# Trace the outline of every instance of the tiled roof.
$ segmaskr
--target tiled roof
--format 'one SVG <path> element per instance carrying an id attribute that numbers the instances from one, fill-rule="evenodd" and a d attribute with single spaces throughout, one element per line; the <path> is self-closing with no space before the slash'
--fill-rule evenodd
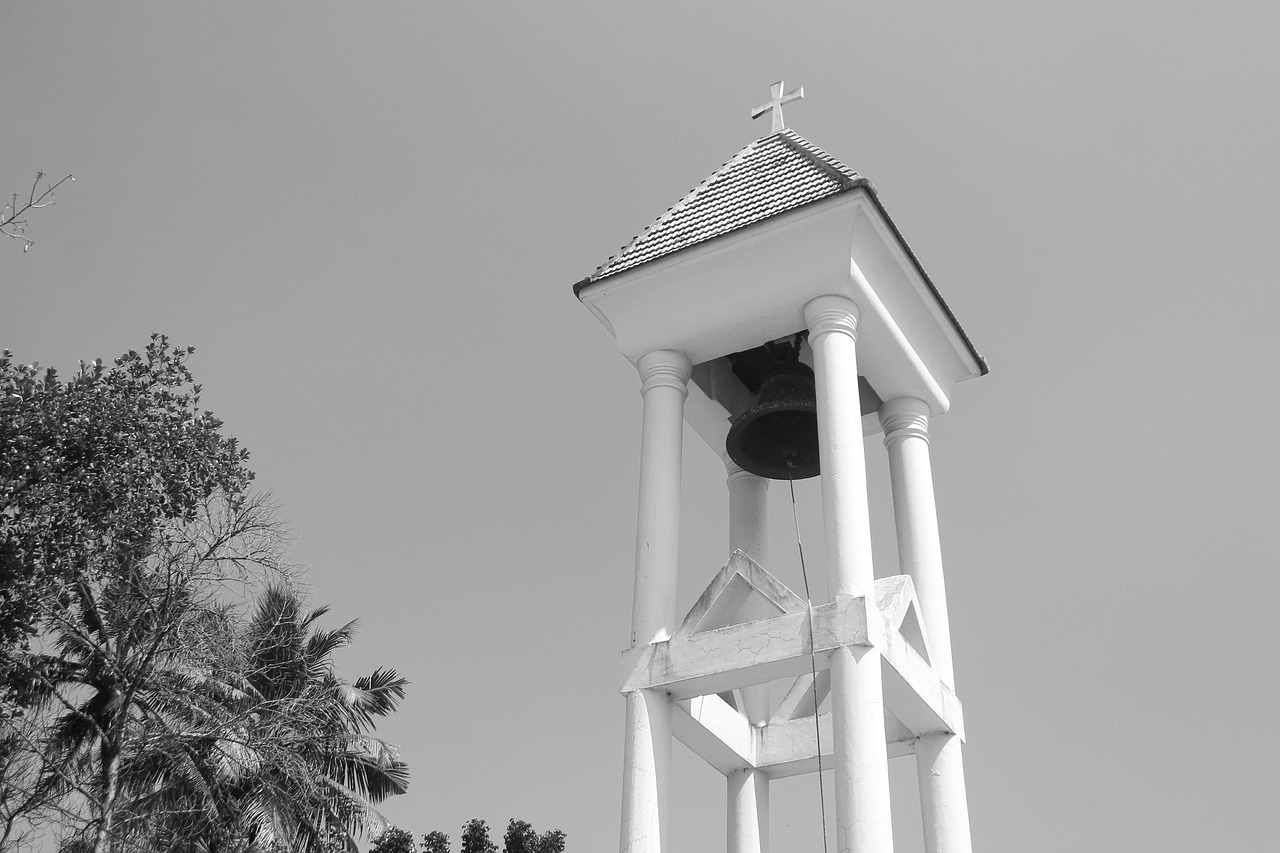
<path id="1" fill-rule="evenodd" d="M 785 129 L 752 142 L 654 222 L 587 278 L 575 285 L 575 291 L 591 283 L 793 209 L 869 183 L 864 178 L 793 131 Z"/>

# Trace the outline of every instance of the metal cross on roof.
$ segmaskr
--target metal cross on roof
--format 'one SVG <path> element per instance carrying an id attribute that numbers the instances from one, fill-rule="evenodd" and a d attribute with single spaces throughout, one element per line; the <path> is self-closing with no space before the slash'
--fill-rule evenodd
<path id="1" fill-rule="evenodd" d="M 767 112 L 772 112 L 772 132 L 778 132 L 785 128 L 782 112 L 782 105 L 804 98 L 803 87 L 797 88 L 783 95 L 784 82 L 780 80 L 771 86 L 771 100 L 754 108 L 752 112 L 752 119 L 757 118 Z"/>

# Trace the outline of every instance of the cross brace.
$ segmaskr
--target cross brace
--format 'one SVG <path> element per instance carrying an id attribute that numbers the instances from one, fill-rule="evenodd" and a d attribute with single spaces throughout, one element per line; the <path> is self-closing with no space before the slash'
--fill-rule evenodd
<path id="1" fill-rule="evenodd" d="M 838 596 L 834 602 L 765 619 L 695 633 L 629 650 L 623 654 L 622 691 L 662 690 L 677 702 L 673 721 L 674 735 L 723 773 L 751 766 L 765 771 L 774 778 L 816 771 L 818 759 L 813 702 L 802 700 L 801 689 L 811 682 L 811 668 L 816 665 L 821 690 L 826 683 L 831 651 L 842 646 L 860 646 L 882 655 L 887 741 L 891 756 L 910 754 L 917 736 L 947 731 L 964 737 L 962 708 L 952 689 L 938 679 L 929 663 L 885 617 L 875 603 L 892 612 L 894 600 L 914 598 L 909 579 L 899 576 L 877 581 L 877 603 L 864 596 Z M 754 728 L 734 707 L 715 694 L 787 677 L 800 679 L 768 725 Z M 818 715 L 823 753 L 829 753 L 832 738 L 830 714 Z"/>

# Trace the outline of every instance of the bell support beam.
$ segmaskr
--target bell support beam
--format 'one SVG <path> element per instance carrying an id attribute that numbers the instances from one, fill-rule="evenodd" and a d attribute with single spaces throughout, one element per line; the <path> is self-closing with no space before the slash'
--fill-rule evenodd
<path id="1" fill-rule="evenodd" d="M 692 364 L 683 353 L 661 349 L 647 354 L 638 360 L 643 408 L 638 517 L 631 642 L 642 647 L 669 637 L 675 625 L 675 599 L 678 555 L 684 406 Z M 672 699 L 664 691 L 635 689 L 626 691 L 626 716 L 620 853 L 663 853 L 668 827 L 663 820 L 669 798 L 672 727 Z"/>
<path id="2" fill-rule="evenodd" d="M 951 688 L 937 678 L 927 661 L 898 632 L 889 630 L 878 610 L 863 596 L 841 596 L 834 602 L 812 607 L 813 640 L 810 644 L 809 616 L 806 612 L 789 613 L 770 618 L 692 634 L 623 652 L 621 691 L 655 690 L 669 694 L 677 701 L 691 700 L 781 678 L 809 676 L 815 665 L 821 679 L 838 649 L 872 650 L 884 658 L 882 694 L 890 712 L 915 735 L 950 732 L 963 736 L 963 709 Z M 878 580 L 877 585 L 896 583 L 896 578 Z M 884 723 L 877 721 L 878 733 Z"/>
<path id="3" fill-rule="evenodd" d="M 676 738 L 725 776 L 737 771 L 755 767 L 755 740 L 753 729 L 739 711 L 716 694 L 676 701 L 673 716 L 673 732 Z"/>
<path id="4" fill-rule="evenodd" d="M 848 647 L 870 647 L 884 641 L 871 633 L 883 634 L 883 622 L 874 611 L 869 619 L 867 598 L 863 596 L 839 596 L 836 601 L 812 608 L 812 645 L 810 641 L 809 613 L 798 612 L 702 632 L 629 650 L 623 654 L 622 692 L 640 689 L 663 689 L 678 700 L 728 691 L 781 678 L 798 676 L 811 671 L 811 657 L 824 669 L 833 651 Z"/>
<path id="5" fill-rule="evenodd" d="M 738 711 L 716 695 L 676 701 L 672 729 L 676 738 L 692 751 L 725 776 L 745 770 L 754 770 L 769 779 L 784 778 L 818 771 L 818 745 L 820 736 L 822 769 L 832 768 L 832 716 L 828 713 L 812 716 L 771 723 L 763 727 L 753 727 L 747 724 Z M 947 736 L 946 732 L 921 735 L 911 732 L 896 717 L 888 716 L 884 727 L 887 750 L 890 757 L 910 756 L 927 740 Z"/>
<path id="6" fill-rule="evenodd" d="M 844 297 L 828 293 L 805 303 L 804 314 L 814 361 L 822 488 L 828 564 L 837 602 L 843 597 L 874 594 L 874 579 L 858 378 L 857 336 L 860 313 L 858 305 Z M 881 655 L 874 647 L 844 646 L 831 651 L 831 665 L 836 827 L 836 846 L 838 853 L 882 853 L 893 849 L 887 748 L 884 738 L 885 715 Z"/>
<path id="7" fill-rule="evenodd" d="M 942 681 L 954 685 L 947 604 L 929 449 L 929 406 L 914 397 L 887 400 L 879 411 L 889 463 L 896 530 L 901 569 L 912 578 L 929 641 L 933 667 Z M 960 736 L 944 732 L 921 736 L 915 751 L 927 853 L 968 853 L 972 850 Z"/>
<path id="8" fill-rule="evenodd" d="M 818 716 L 817 732 L 813 716 L 780 723 L 773 723 L 761 730 L 761 740 L 757 747 L 756 766 L 771 779 L 777 779 L 817 772 L 819 768 L 818 751 L 818 733 L 821 733 L 821 767 L 825 770 L 832 768 L 832 722 L 830 713 Z M 890 757 L 908 756 L 913 753 L 918 738 L 892 719 L 887 719 L 885 728 L 886 750 Z"/>

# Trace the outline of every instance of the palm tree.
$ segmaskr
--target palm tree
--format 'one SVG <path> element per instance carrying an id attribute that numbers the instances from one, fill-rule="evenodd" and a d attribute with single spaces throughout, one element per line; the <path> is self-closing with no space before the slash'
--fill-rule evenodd
<path id="1" fill-rule="evenodd" d="M 388 826 L 374 806 L 390 796 L 406 791 L 409 780 L 407 765 L 399 759 L 397 748 L 372 735 L 377 719 L 391 714 L 403 697 L 406 680 L 386 668 L 348 684 L 335 673 L 332 653 L 352 642 L 358 624 L 354 621 L 328 631 L 316 625 L 329 608 L 323 606 L 307 612 L 294 591 L 274 584 L 261 595 L 245 636 L 245 688 L 250 701 L 245 740 L 232 762 L 247 770 L 238 807 L 240 825 L 254 850 L 280 845 L 292 851 L 355 850 L 355 834 L 377 835 Z"/>
<path id="2" fill-rule="evenodd" d="M 55 623 L 51 638 L 56 655 L 25 654 L 23 663 L 35 680 L 33 709 L 49 721 L 42 734 L 29 737 L 21 746 L 41 762 L 36 801 L 71 819 L 72 832 L 63 849 L 96 851 L 128 849 L 157 817 L 152 808 L 164 805 L 156 794 L 166 781 L 181 774 L 194 744 L 205 738 L 221 707 L 212 688 L 220 635 L 226 635 L 227 612 L 203 602 L 193 588 L 170 573 L 153 571 L 141 563 L 123 565 L 117 577 L 96 590 L 82 582 Z"/>
<path id="3" fill-rule="evenodd" d="M 178 853 L 317 853 L 355 849 L 354 835 L 380 833 L 387 824 L 373 806 L 408 787 L 408 771 L 394 747 L 371 734 L 378 719 L 395 711 L 407 682 L 388 669 L 347 684 L 334 670 L 332 653 L 353 641 L 355 622 L 327 631 L 316 626 L 326 607 L 306 612 L 296 594 L 283 586 L 268 586 L 248 621 L 225 609 L 186 606 L 171 589 L 164 598 L 136 581 L 101 604 L 91 597 L 59 631 L 56 680 L 48 679 L 48 700 L 61 710 L 44 747 L 44 790 L 51 802 L 82 803 L 88 819 L 63 847 L 64 852 L 158 850 Z"/>

